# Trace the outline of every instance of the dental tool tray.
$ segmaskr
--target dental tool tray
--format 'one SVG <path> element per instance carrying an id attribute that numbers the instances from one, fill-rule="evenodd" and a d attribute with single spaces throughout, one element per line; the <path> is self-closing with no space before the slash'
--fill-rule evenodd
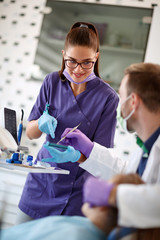
<path id="1" fill-rule="evenodd" d="M 64 174 L 69 174 L 70 172 L 70 171 L 55 167 L 46 167 L 38 165 L 29 166 L 22 164 L 6 163 L 6 159 L 0 159 L 0 168 L 4 168 L 8 170 L 12 170 L 29 172 L 40 173 L 45 173 Z M 0 149 L 16 152 L 17 150 L 21 150 L 26 147 L 18 146 L 17 144 L 13 137 L 8 130 L 1 127 L 0 128 Z"/>
<path id="2" fill-rule="evenodd" d="M 4 169 L 10 170 L 21 171 L 29 173 L 29 172 L 36 173 L 46 173 L 59 174 L 63 174 L 67 175 L 71 172 L 70 171 L 55 167 L 42 167 L 38 165 L 28 166 L 21 164 L 6 163 L 6 160 L 4 159 L 0 159 L 0 168 L 6 168 Z"/>

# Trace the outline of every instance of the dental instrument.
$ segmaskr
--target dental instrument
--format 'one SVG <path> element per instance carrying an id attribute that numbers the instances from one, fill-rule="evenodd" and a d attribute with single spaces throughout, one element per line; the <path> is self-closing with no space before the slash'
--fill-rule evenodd
<path id="1" fill-rule="evenodd" d="M 21 138 L 23 129 L 23 122 L 24 112 L 22 108 L 21 110 L 22 114 L 21 117 L 21 121 L 18 128 L 18 137 L 17 135 L 18 141 L 18 145 L 20 145 Z"/>
<path id="2" fill-rule="evenodd" d="M 57 143 L 58 144 L 67 137 L 67 135 L 75 130 L 79 127 L 81 123 L 79 123 L 79 124 L 70 130 L 65 136 L 60 139 Z"/>

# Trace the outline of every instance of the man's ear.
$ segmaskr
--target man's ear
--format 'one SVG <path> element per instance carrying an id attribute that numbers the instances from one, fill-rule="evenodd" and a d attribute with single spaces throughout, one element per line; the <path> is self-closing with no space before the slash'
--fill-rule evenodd
<path id="1" fill-rule="evenodd" d="M 132 100 L 132 107 L 135 109 L 137 109 L 138 105 L 139 106 L 141 99 L 138 94 L 133 92 L 131 96 Z"/>

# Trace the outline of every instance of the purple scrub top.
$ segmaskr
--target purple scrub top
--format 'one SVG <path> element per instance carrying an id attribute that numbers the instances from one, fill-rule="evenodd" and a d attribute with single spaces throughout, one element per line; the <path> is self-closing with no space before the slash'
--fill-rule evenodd
<path id="1" fill-rule="evenodd" d="M 98 77 L 87 83 L 87 87 L 85 91 L 76 96 L 73 93 L 68 80 L 62 81 L 59 76 L 58 72 L 53 72 L 46 77 L 43 83 L 39 94 L 28 119 L 30 121 L 38 119 L 43 113 L 47 101 L 50 105 L 49 110 L 49 114 L 56 118 L 58 122 L 55 134 L 55 139 L 51 139 L 50 135 L 46 135 L 46 141 L 57 143 L 60 139 L 63 132 L 67 127 L 73 128 L 80 123 L 79 130 L 80 130 L 93 141 L 107 147 L 113 147 L 114 136 L 116 124 L 116 110 L 118 103 L 118 97 L 115 91 L 106 83 Z M 69 175 L 30 173 L 27 178 L 19 204 L 19 208 L 26 214 L 35 219 L 52 215 L 77 215 L 81 216 L 82 196 L 82 188 L 85 181 L 90 174 L 86 171 L 80 168 L 78 163 L 52 163 L 52 165 L 70 171 Z M 37 160 L 45 158 L 51 157 L 47 150 L 42 146 L 37 156 Z"/>

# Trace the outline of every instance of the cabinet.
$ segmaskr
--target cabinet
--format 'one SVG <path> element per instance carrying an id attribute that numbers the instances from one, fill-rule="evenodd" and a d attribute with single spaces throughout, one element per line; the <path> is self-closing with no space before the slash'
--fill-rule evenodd
<path id="1" fill-rule="evenodd" d="M 35 65 L 41 67 L 39 72 L 36 77 L 33 71 L 32 78 L 39 80 L 43 80 L 43 76 L 50 72 L 60 70 L 62 59 L 61 50 L 63 49 L 65 36 L 74 22 L 81 21 L 91 22 L 96 25 L 100 36 L 100 74 L 103 80 L 108 81 L 111 85 L 111 86 L 117 90 L 123 76 L 124 69 L 130 64 L 143 61 L 150 27 L 150 22 L 152 15 L 152 9 L 120 6 L 115 6 L 104 4 L 81 2 L 55 1 L 47 0 L 47 6 L 53 10 L 50 14 L 44 16 L 39 42 L 35 59 Z"/>

